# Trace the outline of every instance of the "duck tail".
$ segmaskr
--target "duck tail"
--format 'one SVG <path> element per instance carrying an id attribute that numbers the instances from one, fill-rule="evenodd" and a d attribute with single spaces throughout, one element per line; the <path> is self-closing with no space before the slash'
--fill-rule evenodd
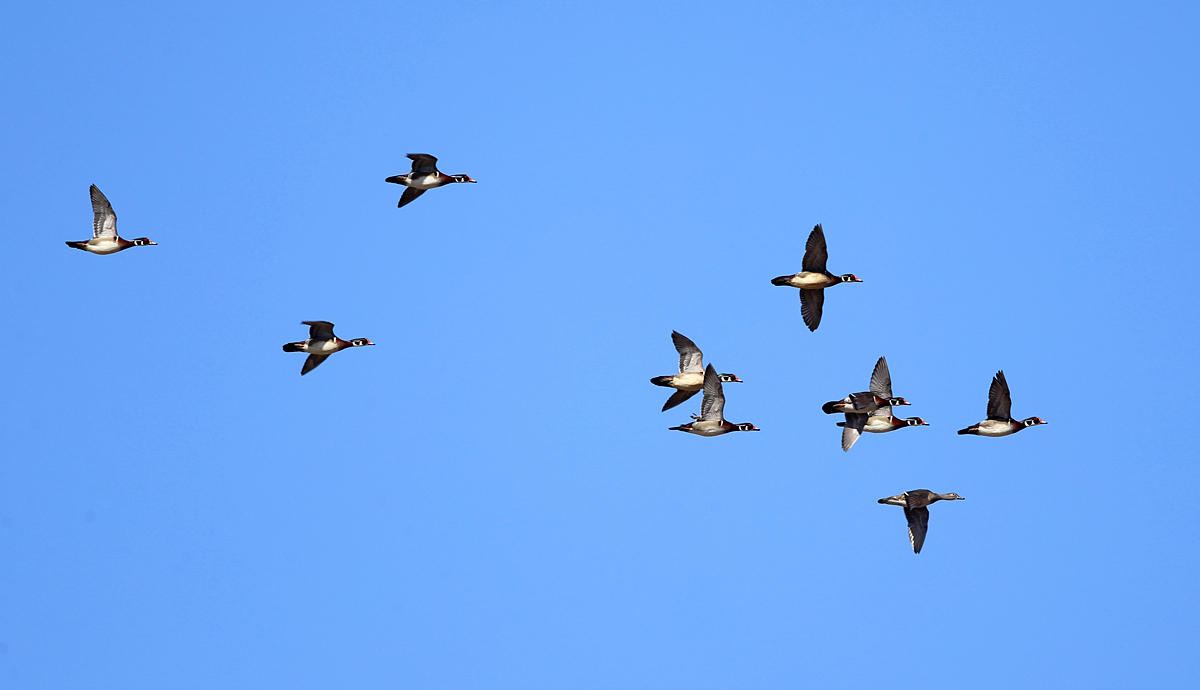
<path id="1" fill-rule="evenodd" d="M 674 376 L 657 376 L 650 379 L 651 383 L 658 386 L 671 387 L 670 383 Z"/>
<path id="2" fill-rule="evenodd" d="M 790 280 L 793 276 L 780 276 L 772 279 L 771 282 L 773 285 L 780 286 L 790 285 Z"/>
<path id="3" fill-rule="evenodd" d="M 977 428 L 973 426 L 967 428 L 961 429 L 957 431 L 957 435 L 972 435 L 977 433 Z"/>
<path id="4" fill-rule="evenodd" d="M 846 426 L 846 422 L 842 421 L 843 422 L 838 422 L 837 421 L 836 426 L 840 427 L 844 427 Z"/>
<path id="5" fill-rule="evenodd" d="M 405 184 L 406 175 L 395 175 L 385 178 L 385 182 L 399 184 Z"/>
<path id="6" fill-rule="evenodd" d="M 287 343 L 282 346 L 283 352 L 296 352 L 300 350 L 297 343 Z"/>
<path id="7" fill-rule="evenodd" d="M 66 241 L 65 244 L 70 247 L 86 251 L 86 242 L 78 241 Z"/>
<path id="8" fill-rule="evenodd" d="M 825 403 L 822 407 L 822 411 L 827 414 L 834 414 L 840 411 L 839 406 L 843 401 L 833 401 Z"/>

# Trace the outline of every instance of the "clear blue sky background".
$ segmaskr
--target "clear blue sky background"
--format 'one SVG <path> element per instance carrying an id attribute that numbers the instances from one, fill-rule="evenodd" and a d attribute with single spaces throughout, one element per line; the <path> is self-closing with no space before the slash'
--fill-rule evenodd
<path id="1" fill-rule="evenodd" d="M 986 8 L 950 3 L 621 4 L 393 2 L 361 5 L 28 3 L 6 11 L 0 200 L 9 240 L 2 273 L 8 334 L 0 511 L 0 688 L 717 688 L 881 685 L 907 676 L 974 687 L 1184 687 L 1200 673 L 1194 396 L 1198 106 L 1193 3 L 1012 3 Z M 660 414 L 667 392 L 647 380 L 673 371 L 672 328 L 691 336 L 717 366 L 746 380 L 727 387 L 727 416 L 764 430 L 708 440 L 671 432 L 700 401 Z M 878 355 L 887 354 L 896 388 L 932 426 L 865 438 L 847 455 L 820 403 L 864 387 Z M 796 293 L 768 283 L 797 269 L 813 223 L 825 225 L 832 269 L 866 281 L 830 290 L 820 331 L 803 329 Z M 988 382 L 998 368 L 1007 370 L 1017 416 L 1040 415 L 1051 423 L 1004 440 L 955 436 L 953 431 L 983 418 Z M 112 199 L 124 237 L 151 236 L 160 246 L 99 258 L 63 246 L 91 232 L 90 182 Z M 408 170 L 405 152 L 428 152 L 480 183 L 434 190 L 401 211 L 385 176 Z M 280 344 L 305 337 L 300 319 L 331 319 L 342 337 L 371 337 L 379 346 L 340 354 L 306 377 Z M 901 511 L 875 499 L 919 487 L 962 493 L 966 502 L 935 505 L 924 553 L 911 554 Z"/>

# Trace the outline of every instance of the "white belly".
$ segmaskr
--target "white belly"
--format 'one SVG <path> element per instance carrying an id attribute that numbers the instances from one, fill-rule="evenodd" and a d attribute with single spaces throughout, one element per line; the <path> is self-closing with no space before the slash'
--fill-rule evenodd
<path id="1" fill-rule="evenodd" d="M 703 386 L 704 373 L 700 372 L 686 372 L 675 375 L 671 383 L 672 387 L 680 390 L 689 391 L 699 391 Z"/>
<path id="2" fill-rule="evenodd" d="M 103 237 L 91 239 L 87 241 L 86 246 L 87 251 L 97 254 L 110 254 L 121 250 L 121 245 L 116 239 L 108 237 Z"/>
<path id="3" fill-rule="evenodd" d="M 1009 435 L 1015 432 L 1010 423 L 994 420 L 985 420 L 978 425 L 978 434 L 984 436 L 997 437 Z"/>
<path id="4" fill-rule="evenodd" d="M 406 186 L 416 189 L 423 190 L 427 190 L 441 186 L 444 183 L 435 175 L 426 175 L 420 176 L 414 175 L 410 175 L 406 182 Z"/>
<path id="5" fill-rule="evenodd" d="M 875 416 L 869 418 L 862 431 L 873 433 L 884 433 L 892 431 L 900 427 L 892 425 L 890 417 Z"/>
<path id="6" fill-rule="evenodd" d="M 826 274 L 811 272 L 802 272 L 793 276 L 788 280 L 791 286 L 803 289 L 817 289 L 827 287 L 831 285 L 831 279 Z"/>
<path id="7" fill-rule="evenodd" d="M 706 436 L 713 436 L 722 434 L 728 432 L 724 428 L 722 421 L 697 421 L 692 424 L 691 433 Z"/>

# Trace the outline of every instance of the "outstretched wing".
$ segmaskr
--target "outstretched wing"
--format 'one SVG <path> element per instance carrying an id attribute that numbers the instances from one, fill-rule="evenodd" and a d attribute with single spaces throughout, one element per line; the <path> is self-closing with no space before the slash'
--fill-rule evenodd
<path id="1" fill-rule="evenodd" d="M 403 193 L 398 203 L 398 208 L 401 208 L 410 203 L 424 193 L 427 190 L 412 188 L 414 187 L 407 187 Z"/>
<path id="2" fill-rule="evenodd" d="M 702 407 L 700 421 L 723 421 L 723 409 L 725 401 L 721 381 L 711 362 L 705 370 Z"/>
<path id="3" fill-rule="evenodd" d="M 992 420 L 1007 421 L 1011 419 L 1011 400 L 1009 388 L 1003 370 L 997 372 L 990 386 L 987 410 L 987 418 Z"/>
<path id="4" fill-rule="evenodd" d="M 307 374 L 323 362 L 330 355 L 311 354 L 306 358 L 301 371 L 301 375 Z"/>
<path id="5" fill-rule="evenodd" d="M 699 391 L 691 391 L 677 390 L 669 397 L 662 407 L 662 411 L 665 411 L 681 404 L 689 399 Z"/>
<path id="6" fill-rule="evenodd" d="M 437 173 L 437 167 L 436 169 L 437 158 L 429 154 L 417 153 L 411 153 L 406 156 L 413 161 L 412 168 L 412 173 L 422 174 Z"/>
<path id="7" fill-rule="evenodd" d="M 805 324 L 811 331 L 815 331 L 819 325 L 822 317 L 824 297 L 824 289 L 799 289 L 802 317 Z"/>
<path id="8" fill-rule="evenodd" d="M 95 185 L 90 185 L 90 194 L 94 217 L 94 238 L 117 238 L 116 221 L 116 215 L 109 201 L 105 196 Z"/>
<path id="9" fill-rule="evenodd" d="M 827 273 L 827 247 L 821 224 L 817 224 L 810 234 L 806 244 L 806 249 L 802 264 L 802 270 L 810 272 Z"/>
<path id="10" fill-rule="evenodd" d="M 301 321 L 302 324 L 310 326 L 310 333 L 309 338 L 312 340 L 330 340 L 335 338 L 333 331 L 334 324 L 326 321 Z"/>
<path id="11" fill-rule="evenodd" d="M 865 414 L 846 413 L 842 436 L 842 447 L 843 451 L 848 451 L 860 437 L 863 428 L 869 416 Z"/>
<path id="12" fill-rule="evenodd" d="M 703 372 L 702 360 L 703 356 L 701 350 L 690 339 L 673 330 L 672 335 L 673 343 L 680 357 L 679 364 L 679 373 Z"/>
<path id="13" fill-rule="evenodd" d="M 872 393 L 881 398 L 889 400 L 892 396 L 892 386 L 889 369 L 885 357 L 881 356 L 877 362 L 870 380 L 869 389 Z"/>
<path id="14" fill-rule="evenodd" d="M 914 553 L 920 553 L 927 532 L 929 512 L 927 507 L 912 508 L 912 509 L 905 507 L 905 514 L 908 525 L 908 534 Z"/>

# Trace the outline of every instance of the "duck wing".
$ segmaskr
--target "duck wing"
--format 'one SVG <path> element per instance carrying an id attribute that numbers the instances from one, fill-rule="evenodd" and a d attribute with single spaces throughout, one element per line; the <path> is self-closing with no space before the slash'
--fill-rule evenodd
<path id="1" fill-rule="evenodd" d="M 987 419 L 1008 422 L 1011 418 L 1011 400 L 1009 388 L 1004 373 L 1001 369 L 994 377 L 990 387 L 987 409 Z"/>
<path id="2" fill-rule="evenodd" d="M 927 532 L 929 513 L 928 508 L 924 507 L 914 508 L 909 508 L 905 507 L 905 515 L 908 525 L 908 534 L 914 553 L 920 553 Z"/>
<path id="3" fill-rule="evenodd" d="M 723 421 L 723 409 L 725 401 L 721 381 L 712 364 L 710 362 L 705 371 L 703 393 L 700 421 Z"/>
<path id="4" fill-rule="evenodd" d="M 401 208 L 410 203 L 421 195 L 427 190 L 412 188 L 414 187 L 407 187 L 403 193 L 398 203 L 398 208 Z"/>
<path id="5" fill-rule="evenodd" d="M 806 249 L 802 264 L 802 271 L 821 273 L 827 273 L 827 247 L 821 224 L 817 224 L 810 234 L 806 243 Z"/>
<path id="6" fill-rule="evenodd" d="M 438 172 L 436 166 L 437 158 L 429 154 L 417 153 L 410 153 L 406 156 L 413 161 L 412 166 L 412 173 L 417 174 L 429 174 Z"/>
<path id="7" fill-rule="evenodd" d="M 665 411 L 681 404 L 695 395 L 699 391 L 692 391 L 676 390 L 667 400 L 662 407 L 662 411 Z"/>
<path id="8" fill-rule="evenodd" d="M 802 317 L 805 324 L 811 331 L 815 331 L 819 325 L 822 317 L 824 297 L 824 289 L 801 289 L 799 292 L 801 303 L 801 307 Z"/>
<path id="9" fill-rule="evenodd" d="M 892 396 L 892 386 L 889 369 L 885 357 L 881 356 L 878 360 L 873 371 L 870 381 L 869 388 L 872 393 L 877 396 L 884 399 L 890 399 Z"/>
<path id="10" fill-rule="evenodd" d="M 334 324 L 326 321 L 302 321 L 301 324 L 310 326 L 310 331 L 309 340 L 331 340 L 336 337 L 333 332 Z"/>
<path id="11" fill-rule="evenodd" d="M 702 361 L 703 357 L 702 352 L 690 339 L 675 331 L 672 331 L 672 337 L 673 343 L 680 357 L 679 362 L 679 372 L 682 373 L 703 371 Z"/>
<path id="12" fill-rule="evenodd" d="M 843 426 L 842 439 L 842 450 L 848 452 L 860 436 L 869 416 L 865 414 L 846 413 Z"/>
<path id="13" fill-rule="evenodd" d="M 301 371 L 301 375 L 305 375 L 314 369 L 330 356 L 329 355 L 315 354 L 311 354 L 306 358 Z"/>
<path id="14" fill-rule="evenodd" d="M 94 233 L 93 238 L 117 238 L 116 223 L 116 214 L 107 198 L 95 185 L 90 185 L 90 194 L 94 217 L 93 227 Z"/>

